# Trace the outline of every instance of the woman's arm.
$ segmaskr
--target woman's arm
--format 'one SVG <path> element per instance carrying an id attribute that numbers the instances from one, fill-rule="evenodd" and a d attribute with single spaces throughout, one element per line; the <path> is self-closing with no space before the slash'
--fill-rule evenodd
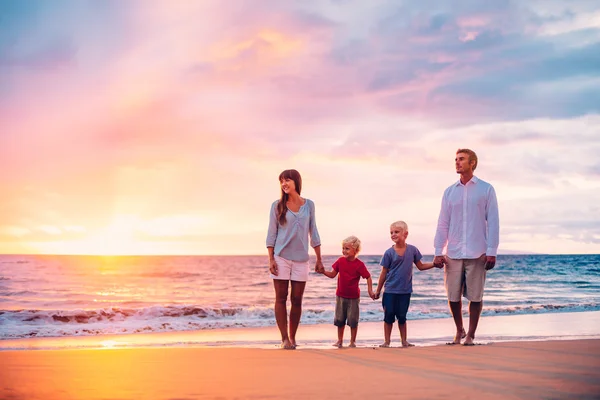
<path id="1" fill-rule="evenodd" d="M 276 276 L 278 275 L 278 269 L 277 264 L 274 258 L 274 248 L 272 247 L 268 247 L 269 263 L 269 269 L 272 274 Z"/>
<path id="2" fill-rule="evenodd" d="M 320 273 L 324 271 L 324 268 L 321 257 L 321 245 L 314 247 L 314 250 L 316 255 L 315 272 L 319 272 Z"/>

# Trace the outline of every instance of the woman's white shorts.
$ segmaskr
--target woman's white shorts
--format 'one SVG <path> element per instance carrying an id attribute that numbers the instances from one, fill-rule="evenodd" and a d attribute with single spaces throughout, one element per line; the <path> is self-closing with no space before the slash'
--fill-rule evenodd
<path id="1" fill-rule="evenodd" d="M 272 279 L 297 281 L 304 282 L 308 281 L 309 271 L 309 261 L 300 262 L 296 261 L 288 260 L 282 257 L 275 255 L 275 260 L 277 264 L 278 270 L 278 275 L 269 274 Z"/>

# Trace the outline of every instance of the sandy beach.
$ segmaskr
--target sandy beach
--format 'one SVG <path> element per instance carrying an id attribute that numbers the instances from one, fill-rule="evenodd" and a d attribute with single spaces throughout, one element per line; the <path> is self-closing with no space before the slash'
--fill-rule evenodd
<path id="1" fill-rule="evenodd" d="M 256 399 L 279 398 L 298 399 L 311 398 L 380 399 L 397 398 L 420 399 L 426 398 L 547 399 L 597 399 L 600 395 L 600 340 L 509 342 L 470 347 L 458 346 L 438 346 L 382 349 L 378 348 L 336 349 L 301 349 L 293 351 L 239 348 L 143 348 L 36 351 L 0 351 L 1 376 L 0 381 L 0 399 Z"/>

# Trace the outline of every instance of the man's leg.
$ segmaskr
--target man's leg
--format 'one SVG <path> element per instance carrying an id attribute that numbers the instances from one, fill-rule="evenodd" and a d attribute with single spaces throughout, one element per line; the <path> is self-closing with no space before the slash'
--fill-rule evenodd
<path id="1" fill-rule="evenodd" d="M 476 259 L 468 260 L 465 261 L 465 267 L 466 283 L 468 290 L 466 296 L 470 302 L 469 307 L 469 329 L 464 344 L 467 345 L 472 345 L 475 338 L 475 334 L 482 310 L 482 302 L 486 273 L 485 266 L 486 258 L 485 254 Z"/>
<path id="2" fill-rule="evenodd" d="M 462 315 L 462 297 L 464 284 L 463 279 L 464 264 L 462 259 L 457 259 L 447 258 L 447 262 L 444 271 L 444 281 L 448 299 L 448 303 L 456 328 L 454 340 L 448 344 L 460 344 L 461 340 L 464 336 L 463 320 Z"/>
<path id="3" fill-rule="evenodd" d="M 469 330 L 466 338 L 464 344 L 467 345 L 473 344 L 473 340 L 475 339 L 475 334 L 482 309 L 482 302 L 475 302 L 471 301 L 469 305 Z"/>
<path id="4" fill-rule="evenodd" d="M 448 302 L 451 313 L 453 317 L 456 328 L 456 333 L 454 339 L 452 343 L 456 344 L 460 344 L 462 339 L 464 330 L 463 326 L 462 309 L 462 301 L 454 302 Z"/>

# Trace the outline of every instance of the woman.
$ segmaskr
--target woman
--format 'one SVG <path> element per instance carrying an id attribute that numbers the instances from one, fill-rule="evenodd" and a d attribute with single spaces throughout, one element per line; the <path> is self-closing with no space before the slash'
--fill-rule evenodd
<path id="1" fill-rule="evenodd" d="M 279 180 L 281 188 L 281 198 L 273 203 L 271 208 L 269 225 L 266 243 L 269 255 L 269 267 L 274 286 L 276 296 L 274 309 L 277 325 L 280 331 L 282 340 L 282 349 L 296 349 L 296 333 L 301 318 L 303 293 L 309 273 L 309 262 L 308 243 L 313 247 L 316 255 L 315 272 L 324 270 L 321 258 L 320 241 L 315 219 L 315 207 L 313 202 L 300 196 L 302 184 L 301 176 L 297 170 L 284 170 L 279 176 Z M 289 318 L 289 335 L 288 332 L 287 309 L 286 305 L 290 283 L 291 281 L 291 308 Z"/>

